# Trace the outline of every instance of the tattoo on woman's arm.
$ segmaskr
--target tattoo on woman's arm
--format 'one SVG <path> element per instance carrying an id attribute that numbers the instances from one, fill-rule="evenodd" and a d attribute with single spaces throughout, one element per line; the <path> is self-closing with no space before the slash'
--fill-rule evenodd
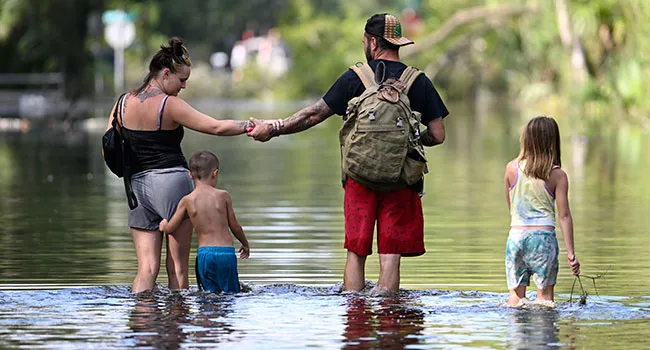
<path id="1" fill-rule="evenodd" d="M 246 128 L 249 124 L 249 122 L 248 121 L 244 121 L 236 120 L 238 121 L 234 121 L 237 126 L 237 129 L 242 131 L 242 133 L 244 133 L 246 132 Z"/>

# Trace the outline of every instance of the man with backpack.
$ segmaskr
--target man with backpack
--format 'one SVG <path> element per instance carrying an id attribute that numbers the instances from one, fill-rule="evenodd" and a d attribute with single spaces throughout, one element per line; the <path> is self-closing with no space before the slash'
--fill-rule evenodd
<path id="1" fill-rule="evenodd" d="M 254 120 L 256 127 L 248 131 L 248 135 L 259 141 L 266 141 L 275 136 L 303 131 L 323 121 L 335 113 L 343 116 L 344 121 L 340 134 L 342 165 L 342 179 L 344 188 L 345 242 L 344 246 L 348 251 L 344 275 L 344 290 L 359 291 L 365 287 L 365 260 L 371 254 L 374 229 L 377 222 L 377 242 L 380 264 L 380 275 L 376 287 L 378 293 L 397 292 L 399 288 L 401 256 L 418 256 L 425 253 L 421 196 L 423 192 L 423 175 L 428 171 L 423 147 L 441 144 L 445 138 L 443 119 L 449 114 L 446 107 L 430 80 L 421 72 L 400 62 L 399 47 L 414 43 L 401 35 L 402 29 L 398 19 L 393 14 L 375 14 L 367 20 L 363 40 L 367 64 L 358 63 L 342 74 L 321 100 L 281 121 L 263 124 Z"/>

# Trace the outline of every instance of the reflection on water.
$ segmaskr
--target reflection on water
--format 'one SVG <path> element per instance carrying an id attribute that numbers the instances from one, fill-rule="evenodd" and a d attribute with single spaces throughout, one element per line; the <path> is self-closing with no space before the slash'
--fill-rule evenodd
<path id="1" fill-rule="evenodd" d="M 398 297 L 385 299 L 339 292 L 345 260 L 338 140 L 339 119 L 334 118 L 305 133 L 278 138 L 260 145 L 243 136 L 216 138 L 187 131 L 183 146 L 186 155 L 203 148 L 216 152 L 222 163 L 219 187 L 230 191 L 235 211 L 251 243 L 251 257 L 238 263 L 240 279 L 252 286 L 252 291 L 235 296 L 205 296 L 195 292 L 171 293 L 161 286 L 161 292 L 135 297 L 127 291 L 137 268 L 131 238 L 127 229 L 127 209 L 121 182 L 105 168 L 100 154 L 99 133 L 56 133 L 0 134 L 0 291 L 0 341 L 0 347 L 40 347 L 177 348 L 203 345 L 246 348 L 459 347 L 533 348 L 537 347 L 632 348 L 648 336 L 650 279 L 650 251 L 646 231 L 650 224 L 650 153 L 645 152 L 648 136 L 621 127 L 612 138 L 588 140 L 563 128 L 563 162 L 572 183 L 569 193 L 575 226 L 576 248 L 584 273 L 593 276 L 607 272 L 597 283 L 599 298 L 591 285 L 584 284 L 589 296 L 587 305 L 567 304 L 573 281 L 564 258 L 560 262 L 555 309 L 510 309 L 501 307 L 506 298 L 504 256 L 508 219 L 503 190 L 503 168 L 518 152 L 518 130 L 525 121 L 506 113 L 473 115 L 456 106 L 446 123 L 448 136 L 444 145 L 428 150 L 429 167 L 423 200 L 427 255 L 402 259 L 402 292 Z M 378 258 L 369 256 L 365 276 L 376 281 L 378 274 Z M 167 281 L 163 268 L 158 282 Z M 219 115 L 244 119 L 249 115 Z M 192 248 L 190 272 L 196 250 Z"/>
<path id="2" fill-rule="evenodd" d="M 421 332 L 424 328 L 424 312 L 421 307 L 407 306 L 403 305 L 400 299 L 395 297 L 380 298 L 375 300 L 359 296 L 351 296 L 346 299 L 345 328 L 343 335 L 344 339 L 344 348 L 402 348 L 408 345 L 419 344 Z"/>
<path id="3" fill-rule="evenodd" d="M 396 296 L 383 298 L 354 293 L 342 293 L 340 284 L 330 287 L 309 287 L 290 284 L 250 285 L 251 291 L 235 295 L 204 294 L 193 288 L 189 291 L 171 292 L 162 287 L 157 292 L 136 296 L 131 294 L 126 287 L 101 287 L 56 290 L 0 292 L 0 348 L 26 347 L 73 348 L 199 348 L 226 348 L 303 349 L 308 347 L 377 349 L 446 347 L 530 349 L 553 348 L 603 348 L 620 349 L 637 348 L 646 343 L 650 299 L 601 298 L 596 306 L 561 303 L 555 308 L 539 307 L 516 309 L 503 306 L 504 294 L 431 290 L 402 291 Z"/>
<path id="4" fill-rule="evenodd" d="M 508 349 L 526 349 L 543 348 L 549 346 L 553 346 L 558 347 L 565 344 L 560 344 L 559 333 L 559 326 L 557 322 L 559 314 L 559 310 L 553 309 L 542 308 L 540 309 L 523 309 L 510 313 L 509 339 L 513 339 L 508 344 Z"/>
<path id="5" fill-rule="evenodd" d="M 189 314 L 189 307 L 181 294 L 172 293 L 164 297 L 161 306 L 153 293 L 146 293 L 135 297 L 136 299 L 133 309 L 129 316 L 129 320 L 128 325 L 133 333 L 125 337 L 126 341 L 133 339 L 132 345 L 140 347 L 145 346 L 147 347 L 177 349 L 185 340 L 185 333 L 179 326 L 187 322 Z"/>

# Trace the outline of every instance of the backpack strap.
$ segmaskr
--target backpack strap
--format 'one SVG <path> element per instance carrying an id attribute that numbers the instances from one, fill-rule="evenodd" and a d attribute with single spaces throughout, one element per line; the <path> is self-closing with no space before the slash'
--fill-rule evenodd
<path id="1" fill-rule="evenodd" d="M 410 89 L 410 88 L 415 81 L 423 72 L 416 68 L 411 66 L 408 66 L 403 72 L 399 79 L 406 86 L 404 90 L 404 91 L 407 95 Z"/>
<path id="2" fill-rule="evenodd" d="M 366 89 L 379 85 L 375 81 L 375 75 L 370 66 L 366 63 L 358 63 L 348 68 L 355 72 L 360 79 Z"/>
<path id="3" fill-rule="evenodd" d="M 128 205 L 131 210 L 135 209 L 138 205 L 137 199 L 133 191 L 131 183 L 131 169 L 127 153 L 128 153 L 126 142 L 127 142 L 126 134 L 122 133 L 121 129 L 123 126 L 123 113 L 125 100 L 128 93 L 124 93 L 119 98 L 114 111 L 113 118 L 113 126 L 120 136 L 120 145 L 122 158 L 123 174 L 123 179 Z M 116 124 L 120 126 L 116 129 Z"/>

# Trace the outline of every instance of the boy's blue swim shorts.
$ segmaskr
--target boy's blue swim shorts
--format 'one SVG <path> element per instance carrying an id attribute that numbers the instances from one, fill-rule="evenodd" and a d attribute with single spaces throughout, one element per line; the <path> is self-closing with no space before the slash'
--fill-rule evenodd
<path id="1" fill-rule="evenodd" d="M 238 293 L 240 290 L 237 267 L 237 260 L 234 247 L 230 246 L 204 246 L 198 248 L 196 260 L 196 277 L 199 290 L 207 292 L 216 293 L 222 292 L 229 293 Z"/>

